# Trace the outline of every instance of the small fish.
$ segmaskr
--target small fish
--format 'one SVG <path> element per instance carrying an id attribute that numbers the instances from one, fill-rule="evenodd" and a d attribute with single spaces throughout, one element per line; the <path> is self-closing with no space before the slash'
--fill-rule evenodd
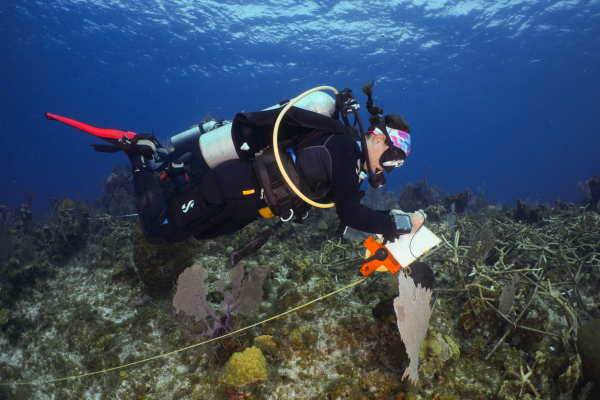
<path id="1" fill-rule="evenodd" d="M 217 109 L 222 109 L 219 107 L 217 107 Z"/>

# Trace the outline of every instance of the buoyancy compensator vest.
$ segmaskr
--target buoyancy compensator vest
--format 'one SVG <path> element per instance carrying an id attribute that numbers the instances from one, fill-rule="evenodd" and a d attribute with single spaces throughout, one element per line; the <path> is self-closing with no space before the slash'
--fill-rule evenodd
<path id="1" fill-rule="evenodd" d="M 280 106 L 288 103 L 283 109 L 241 114 L 236 115 L 231 128 L 232 142 L 243 137 L 244 141 L 239 150 L 249 151 L 253 147 L 262 149 L 254 154 L 253 164 L 263 197 L 268 204 L 269 214 L 275 213 L 281 216 L 280 221 L 273 226 L 230 254 L 230 264 L 235 265 L 245 257 L 257 251 L 282 224 L 296 215 L 295 222 L 301 223 L 306 212 L 313 205 L 324 208 L 330 207 L 335 204 L 319 204 L 310 199 L 300 191 L 303 178 L 296 167 L 292 154 L 299 153 L 312 142 L 323 135 L 340 133 L 352 136 L 355 140 L 360 139 L 366 150 L 364 131 L 357 112 L 358 106 L 350 89 L 346 88 L 340 94 L 333 87 L 321 86 L 305 92 L 290 102 L 281 102 Z M 307 111 L 293 106 L 314 95 L 325 96 L 328 100 L 332 98 L 317 90 L 328 89 L 336 94 L 335 106 L 332 111 L 325 113 Z M 357 136 L 348 121 L 348 114 L 354 114 L 359 126 L 361 135 Z M 338 121 L 341 114 L 344 123 Z M 264 216 L 264 209 L 259 211 Z"/>
<path id="2" fill-rule="evenodd" d="M 231 129 L 233 141 L 239 143 L 246 143 L 250 148 L 262 149 L 254 154 L 253 162 L 257 177 L 264 193 L 264 197 L 274 215 L 285 217 L 291 217 L 290 210 L 297 216 L 296 222 L 300 222 L 302 216 L 310 209 L 311 205 L 304 201 L 286 182 L 281 171 L 282 166 L 296 188 L 302 187 L 303 178 L 296 167 L 292 154 L 299 154 L 309 144 L 321 136 L 340 133 L 350 135 L 358 139 L 351 129 L 338 120 L 310 111 L 295 107 L 291 107 L 282 118 L 278 128 L 278 138 L 277 142 L 281 160 L 281 167 L 277 162 L 274 152 L 273 141 L 273 133 L 274 125 L 282 110 L 278 109 L 238 114 L 234 118 Z"/>
<path id="3" fill-rule="evenodd" d="M 265 110 L 237 114 L 231 122 L 203 134 L 203 130 L 185 132 L 172 138 L 172 142 L 185 142 L 179 136 L 185 137 L 186 144 L 194 137 L 199 141 L 199 149 L 208 167 L 212 169 L 228 161 L 237 159 L 253 161 L 256 175 L 262 188 L 262 195 L 269 205 L 269 210 L 261 210 L 260 214 L 266 217 L 277 215 L 287 217 L 291 210 L 297 217 L 303 215 L 310 207 L 306 203 L 323 206 L 312 201 L 302 194 L 298 188 L 302 187 L 302 179 L 290 154 L 298 154 L 308 145 L 320 136 L 340 133 L 352 136 L 354 140 L 360 140 L 356 128 L 350 126 L 347 119 L 348 99 L 344 100 L 343 95 L 351 92 L 350 88 L 338 93 L 334 88 L 325 86 L 312 89 L 291 100 L 286 100 Z M 274 148 L 274 130 L 278 120 L 276 144 L 277 152 Z M 332 90 L 336 95 L 335 99 L 320 90 Z M 338 119 L 341 113 L 344 124 Z M 332 202 L 324 207 L 333 206 Z"/>

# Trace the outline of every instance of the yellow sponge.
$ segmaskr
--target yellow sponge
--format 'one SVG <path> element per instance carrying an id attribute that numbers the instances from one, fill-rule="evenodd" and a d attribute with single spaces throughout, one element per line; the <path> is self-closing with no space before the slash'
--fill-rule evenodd
<path id="1" fill-rule="evenodd" d="M 267 378 L 266 369 L 266 361 L 260 349 L 254 346 L 247 349 L 242 352 L 234 353 L 231 357 L 226 366 L 226 375 L 224 381 L 229 384 L 237 386 L 243 386 L 249 383 L 259 380 L 263 380 Z"/>

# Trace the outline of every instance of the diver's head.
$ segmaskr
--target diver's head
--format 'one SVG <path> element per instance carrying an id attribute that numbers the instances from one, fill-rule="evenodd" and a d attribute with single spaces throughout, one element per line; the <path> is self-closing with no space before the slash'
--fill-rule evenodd
<path id="1" fill-rule="evenodd" d="M 377 168 L 380 172 L 384 169 L 389 173 L 395 168 L 403 165 L 405 159 L 410 153 L 411 145 L 410 128 L 405 119 L 398 115 L 389 114 L 382 118 L 383 110 L 379 107 L 373 106 L 372 91 L 374 83 L 372 80 L 371 84 L 365 83 L 362 88 L 363 92 L 368 95 L 367 108 L 370 115 L 369 121 L 371 126 L 369 128 L 365 138 L 367 142 L 370 162 L 374 173 L 378 173 Z"/>
<path id="2" fill-rule="evenodd" d="M 373 173 L 377 174 L 382 172 L 384 168 L 381 164 L 380 161 L 381 156 L 389 149 L 389 145 L 386 143 L 385 136 L 369 131 L 366 135 L 367 151 L 370 163 L 371 168 Z"/>

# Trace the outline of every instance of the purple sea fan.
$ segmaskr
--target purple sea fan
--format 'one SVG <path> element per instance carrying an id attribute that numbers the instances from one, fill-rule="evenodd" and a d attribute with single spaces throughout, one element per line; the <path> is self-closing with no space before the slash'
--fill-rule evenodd
<path id="1" fill-rule="evenodd" d="M 250 270 L 246 279 L 244 280 L 244 266 L 240 264 L 227 272 L 227 279 L 222 275 L 219 281 L 215 283 L 215 290 L 221 292 L 224 297 L 218 312 L 214 304 L 207 300 L 209 292 L 205 280 L 208 276 L 207 271 L 199 265 L 193 265 L 182 272 L 178 279 L 170 319 L 175 322 L 184 330 L 197 335 L 213 338 L 220 336 L 231 330 L 231 317 L 234 312 L 238 312 L 244 315 L 249 316 L 257 310 L 262 301 L 263 292 L 262 285 L 269 269 L 267 268 L 262 269 L 258 268 Z M 225 290 L 227 280 L 233 285 L 231 290 Z"/>

